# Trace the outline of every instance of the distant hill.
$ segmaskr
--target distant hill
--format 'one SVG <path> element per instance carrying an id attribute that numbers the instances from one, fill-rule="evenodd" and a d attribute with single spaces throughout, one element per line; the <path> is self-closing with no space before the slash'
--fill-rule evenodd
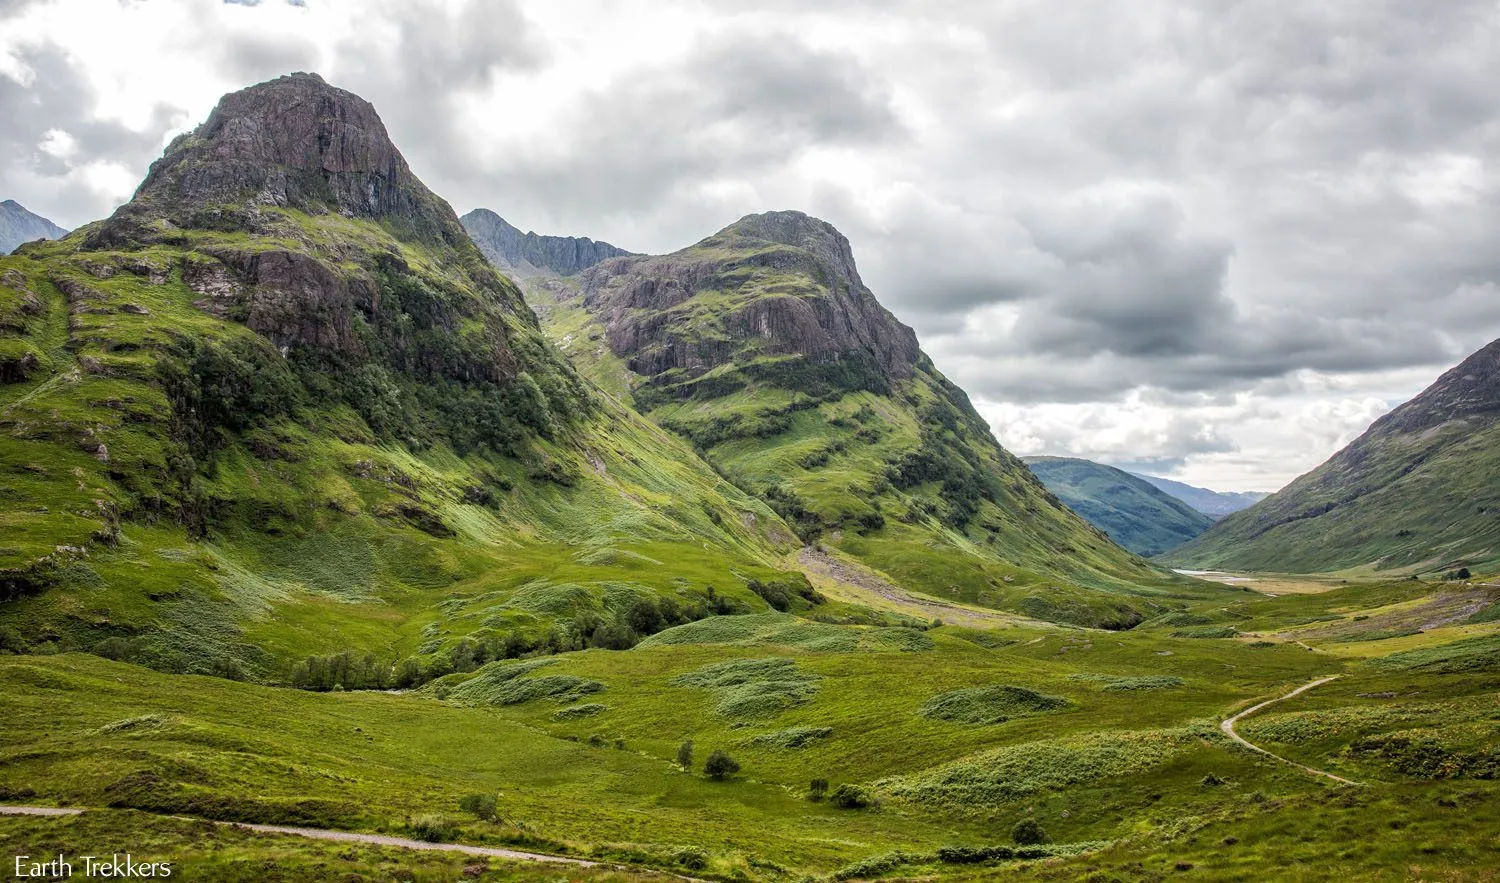
<path id="1" fill-rule="evenodd" d="M 1500 373 L 1500 341 L 1494 341 L 1452 369 L 1419 395 L 1374 422 L 1364 434 L 1316 469 L 1251 508 L 1225 518 L 1205 534 L 1166 557 L 1175 565 L 1192 567 L 1317 572 L 1362 567 L 1411 573 L 1500 564 Z"/>
<path id="2" fill-rule="evenodd" d="M 1137 473 L 1130 473 L 1215 520 L 1245 509 L 1270 495 L 1264 492 L 1222 492 L 1194 486 L 1164 478 Z"/>
<path id="3" fill-rule="evenodd" d="M 533 232 L 523 233 L 491 210 L 480 208 L 463 215 L 459 220 L 483 254 L 500 269 L 524 276 L 573 274 L 609 258 L 634 254 L 607 243 L 595 241 L 585 237 L 575 237 L 540 235 Z"/>
<path id="4" fill-rule="evenodd" d="M 1146 557 L 1160 554 L 1196 537 L 1212 525 L 1211 518 L 1139 477 L 1116 468 L 1082 459 L 1040 456 L 1022 458 L 1046 487 L 1089 522 L 1107 533 L 1124 548 Z"/>
<path id="5" fill-rule="evenodd" d="M 13 200 L 0 201 L 0 254 L 8 254 L 23 243 L 41 239 L 58 239 L 66 235 L 67 231 L 47 219 L 28 210 Z"/>

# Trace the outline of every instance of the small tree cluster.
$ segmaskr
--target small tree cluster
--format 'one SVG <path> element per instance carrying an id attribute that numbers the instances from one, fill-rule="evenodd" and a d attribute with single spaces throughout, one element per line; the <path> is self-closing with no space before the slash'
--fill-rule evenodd
<path id="1" fill-rule="evenodd" d="M 709 778 L 716 780 L 721 780 L 740 771 L 741 767 L 737 761 L 721 749 L 715 749 L 709 756 L 705 762 L 704 771 Z"/>

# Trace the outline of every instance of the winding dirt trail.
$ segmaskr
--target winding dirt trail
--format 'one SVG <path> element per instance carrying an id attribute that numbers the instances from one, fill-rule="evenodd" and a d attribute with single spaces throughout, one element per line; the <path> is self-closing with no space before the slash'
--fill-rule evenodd
<path id="1" fill-rule="evenodd" d="M 564 864 L 580 867 L 601 867 L 603 863 L 570 857 L 456 843 L 436 843 L 391 836 L 323 829 L 218 821 L 214 824 L 265 833 L 297 836 L 316 840 L 365 844 L 426 851 L 455 852 L 460 854 L 530 862 Z M 0 806 L 0 815 L 55 816 L 71 816 L 83 813 L 82 809 L 33 806 Z M 667 878 L 702 883 L 694 878 L 677 875 L 666 872 L 643 869 L 642 873 L 653 873 Z M 173 817 L 191 821 L 203 821 L 186 817 Z"/>
<path id="2" fill-rule="evenodd" d="M 1328 772 L 1307 766 L 1277 755 L 1253 744 L 1242 737 L 1235 731 L 1234 726 L 1238 721 L 1267 707 L 1294 697 L 1302 693 L 1337 679 L 1340 675 L 1332 675 L 1315 680 L 1278 697 L 1261 702 L 1222 721 L 1220 725 L 1221 730 L 1237 743 L 1253 751 L 1290 765 L 1311 774 L 1327 778 L 1342 784 L 1353 785 L 1362 784 Z"/>

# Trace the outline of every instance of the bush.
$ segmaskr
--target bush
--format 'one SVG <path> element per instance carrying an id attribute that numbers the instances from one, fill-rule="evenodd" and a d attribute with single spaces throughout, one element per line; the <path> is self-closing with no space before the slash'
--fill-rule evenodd
<path id="1" fill-rule="evenodd" d="M 842 784 L 835 788 L 829 797 L 829 802 L 835 806 L 847 809 L 862 809 L 871 806 L 874 801 L 870 793 L 860 786 L 849 784 Z"/>
<path id="2" fill-rule="evenodd" d="M 691 769 L 693 762 L 694 745 L 692 739 L 687 739 L 682 742 L 677 751 L 676 756 L 676 760 L 679 766 L 685 769 Z"/>
<path id="3" fill-rule="evenodd" d="M 696 847 L 683 847 L 676 850 L 673 857 L 676 864 L 686 869 L 696 871 L 705 869 L 708 865 L 709 859 L 708 853 L 704 850 Z"/>
<path id="4" fill-rule="evenodd" d="M 1226 784 L 1226 780 L 1216 774 L 1211 772 L 1203 777 L 1200 784 L 1207 787 L 1216 787 Z"/>
<path id="5" fill-rule="evenodd" d="M 473 815 L 482 820 L 494 822 L 497 818 L 497 801 L 494 795 L 484 794 L 471 794 L 461 798 L 459 805 L 460 809 Z"/>
<path id="6" fill-rule="evenodd" d="M 1013 828 L 1011 834 L 1012 840 L 1019 845 L 1038 845 L 1047 843 L 1049 839 L 1044 830 L 1035 819 L 1027 818 L 1018 822 Z"/>
<path id="7" fill-rule="evenodd" d="M 417 817 L 408 823 L 407 827 L 416 839 L 434 843 L 450 841 L 457 832 L 457 826 L 453 821 L 445 816 L 434 814 L 430 814 Z"/>
<path id="8" fill-rule="evenodd" d="M 827 779 L 818 778 L 811 781 L 807 797 L 810 801 L 817 802 L 822 801 L 827 794 L 829 788 L 829 784 Z"/>
<path id="9" fill-rule="evenodd" d="M 958 689 L 938 694 L 927 701 L 918 711 L 925 718 L 961 723 L 985 725 L 1001 723 L 1014 718 L 1053 711 L 1067 708 L 1069 704 L 1065 699 L 1040 693 L 1026 688 L 1009 685 L 993 685 L 984 687 Z"/>
<path id="10" fill-rule="evenodd" d="M 1462 567 L 1444 573 L 1442 579 L 1446 581 L 1458 581 L 1470 579 L 1472 575 L 1470 571 L 1467 567 Z"/>
<path id="11" fill-rule="evenodd" d="M 740 771 L 741 767 L 739 763 L 721 749 L 717 749 L 710 754 L 705 763 L 704 771 L 711 779 L 721 780 Z"/>

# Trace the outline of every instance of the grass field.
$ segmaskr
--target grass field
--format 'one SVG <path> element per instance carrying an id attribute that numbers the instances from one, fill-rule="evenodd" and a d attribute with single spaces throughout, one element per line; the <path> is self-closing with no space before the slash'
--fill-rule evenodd
<path id="1" fill-rule="evenodd" d="M 1500 857 L 1493 835 L 1500 759 L 1500 639 L 1487 623 L 1444 625 L 1414 637 L 1357 642 L 1366 655 L 1331 652 L 1338 645 L 1244 637 L 1411 601 L 1422 587 L 1406 581 L 1209 605 L 1185 613 L 1206 623 L 1158 622 L 1122 633 L 1023 624 L 995 631 L 826 625 L 784 616 L 720 617 L 666 631 L 632 651 L 593 650 L 490 666 L 438 680 L 415 692 L 316 693 L 159 672 L 79 654 L 0 658 L 0 798 L 3 802 L 115 808 L 72 819 L 0 820 L 7 845 L 86 848 L 96 833 L 179 856 L 187 879 L 243 879 L 257 859 L 284 860 L 310 880 L 375 873 L 390 851 L 359 847 L 347 858 L 330 846 L 218 830 L 212 851 L 162 814 L 414 835 L 436 830 L 446 839 L 574 855 L 719 879 L 978 877 L 974 863 L 1035 879 L 1154 879 L 1186 865 L 1206 879 L 1323 878 L 1341 868 L 1364 879 L 1404 879 L 1414 866 L 1436 879 L 1483 879 Z M 1217 720 L 1327 673 L 1341 679 L 1241 721 L 1240 734 L 1277 755 L 1368 784 L 1344 789 L 1226 741 Z M 814 779 L 857 788 L 871 805 L 851 809 L 807 796 Z M 411 858 L 415 879 L 456 879 L 464 863 L 448 856 Z M 1040 822 L 1050 844 L 1016 856 L 1011 829 L 1024 818 Z M 702 763 L 713 750 L 727 751 L 743 769 L 719 782 L 703 775 Z M 497 820 L 485 821 L 459 807 L 469 794 L 494 796 Z M 1227 621 L 1236 622 L 1236 637 L 1177 637 Z M 526 879 L 527 870 L 494 865 L 485 879 Z M 693 741 L 693 768 L 678 767 L 679 746 Z"/>

